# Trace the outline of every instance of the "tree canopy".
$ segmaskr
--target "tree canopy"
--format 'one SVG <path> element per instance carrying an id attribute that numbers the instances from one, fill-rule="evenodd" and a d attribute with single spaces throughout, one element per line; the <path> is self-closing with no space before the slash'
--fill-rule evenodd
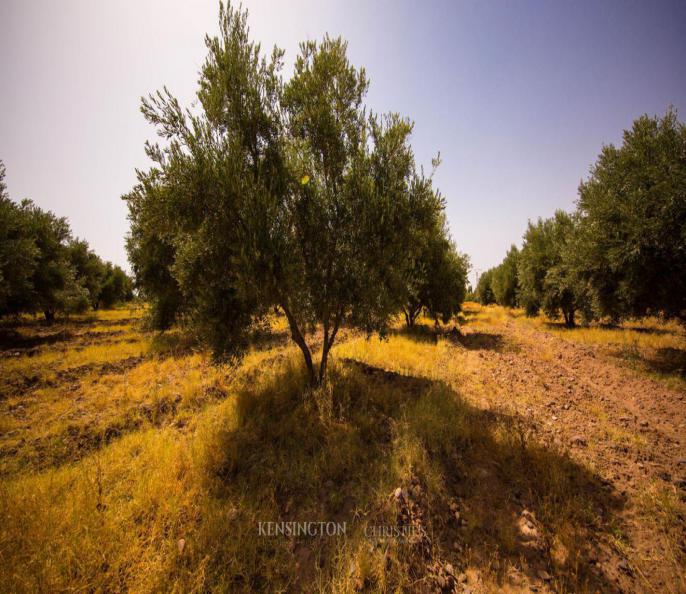
<path id="1" fill-rule="evenodd" d="M 488 269 L 478 277 L 477 285 L 475 291 L 476 296 L 479 302 L 484 305 L 495 303 L 495 298 L 492 285 L 493 279 L 494 269 Z"/>
<path id="2" fill-rule="evenodd" d="M 413 242 L 413 250 L 409 253 L 412 259 L 406 301 L 403 307 L 403 313 L 408 327 L 412 327 L 423 309 L 437 322 L 448 323 L 452 317 L 459 313 L 466 294 L 467 276 L 469 269 L 469 260 L 467 256 L 459 253 L 448 232 L 445 217 L 441 211 L 438 217 L 417 226 L 417 233 Z M 425 186 L 425 191 L 432 191 L 430 183 Z"/>
<path id="3" fill-rule="evenodd" d="M 625 131 L 621 148 L 610 145 L 604 147 L 588 179 L 581 184 L 579 190 L 578 210 L 581 218 L 581 236 L 578 246 L 582 274 L 591 287 L 593 303 L 598 315 L 616 318 L 659 313 L 686 319 L 686 128 L 672 108 L 662 118 L 643 116 L 637 119 L 630 130 Z"/>
<path id="4" fill-rule="evenodd" d="M 562 312 L 566 326 L 574 326 L 576 312 L 584 307 L 586 296 L 583 290 L 583 285 L 575 273 L 575 269 L 569 263 L 570 247 L 573 243 L 578 225 L 578 218 L 558 209 L 553 217 L 544 220 L 540 219 L 534 224 L 530 222 L 524 237 L 524 244 L 519 256 L 518 271 L 520 290 L 520 302 L 530 316 L 543 309 L 548 316 L 555 317 Z"/>
<path id="5" fill-rule="evenodd" d="M 520 252 L 516 246 L 512 245 L 505 258 L 502 263 L 493 270 L 492 275 L 491 282 L 494 300 L 499 304 L 509 307 L 514 307 L 518 304 L 519 294 L 519 286 L 517 270 L 519 263 Z"/>
<path id="6" fill-rule="evenodd" d="M 413 124 L 397 114 L 379 115 L 369 112 L 363 103 L 369 84 L 364 70 L 355 68 L 348 60 L 346 42 L 328 37 L 302 44 L 290 79 L 284 80 L 281 73 L 283 52 L 275 48 L 268 59 L 249 38 L 245 12 L 220 6 L 220 35 L 206 39 L 208 55 L 200 75 L 197 110 L 184 110 L 166 89 L 143 100 L 142 112 L 156 126 L 165 143 L 146 145 L 154 166 L 138 175 L 138 185 L 126 196 L 132 228 L 127 246 L 139 286 L 152 303 L 152 318 L 162 327 L 183 316 L 222 358 L 240 355 L 252 326 L 275 306 L 285 313 L 293 339 L 301 350 L 313 386 L 325 378 L 328 354 L 342 323 L 380 333 L 406 302 L 413 261 L 411 247 L 420 230 L 437 219 L 445 206 L 427 178 L 417 169 L 409 140 Z M 321 356 L 317 370 L 306 333 L 317 326 L 322 330 Z"/>

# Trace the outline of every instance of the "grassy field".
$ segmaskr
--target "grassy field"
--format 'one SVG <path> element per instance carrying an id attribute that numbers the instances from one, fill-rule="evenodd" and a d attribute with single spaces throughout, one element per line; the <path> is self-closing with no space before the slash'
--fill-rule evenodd
<path id="1" fill-rule="evenodd" d="M 518 311 L 468 304 L 459 329 L 435 326 L 425 319 L 413 333 L 396 327 L 384 341 L 344 331 L 334 350 L 329 385 L 315 392 L 308 391 L 298 349 L 288 340 L 283 320 L 275 317 L 270 340 L 260 333 L 241 364 L 219 366 L 178 332 L 160 335 L 143 330 L 144 308 L 105 311 L 48 326 L 30 319 L 3 325 L 0 358 L 0 592 L 530 592 L 685 592 L 684 481 L 684 360 L 686 337 L 681 327 L 652 320 L 616 328 L 565 329 L 547 319 L 527 319 Z M 260 521 L 333 522 L 346 525 L 344 536 L 260 536 Z M 412 526 L 408 538 L 377 538 L 370 531 L 378 526 Z"/>

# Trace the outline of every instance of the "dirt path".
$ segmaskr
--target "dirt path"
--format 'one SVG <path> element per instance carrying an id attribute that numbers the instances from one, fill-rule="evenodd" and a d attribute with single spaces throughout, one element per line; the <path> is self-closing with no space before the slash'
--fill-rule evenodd
<path id="1" fill-rule="evenodd" d="M 594 563 L 620 591 L 686 592 L 684 568 L 686 534 L 680 508 L 668 510 L 670 502 L 686 499 L 686 394 L 668 388 L 658 381 L 621 366 L 602 349 L 574 343 L 511 319 L 495 324 L 465 326 L 463 340 L 474 385 L 482 384 L 481 397 L 491 405 L 508 407 L 530 420 L 530 427 L 537 439 L 556 447 L 591 469 L 611 486 L 613 491 L 625 501 L 621 514 L 622 529 L 606 542 Z"/>

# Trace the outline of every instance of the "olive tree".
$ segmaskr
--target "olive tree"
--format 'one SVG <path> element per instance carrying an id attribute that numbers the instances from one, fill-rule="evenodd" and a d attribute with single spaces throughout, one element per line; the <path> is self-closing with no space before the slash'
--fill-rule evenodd
<path id="1" fill-rule="evenodd" d="M 77 239 L 70 242 L 67 249 L 70 263 L 74 271 L 76 281 L 87 291 L 89 305 L 95 309 L 99 307 L 99 299 L 106 271 L 106 266 L 99 256 L 90 249 L 88 243 L 84 240 Z"/>
<path id="2" fill-rule="evenodd" d="M 604 147 L 588 179 L 580 185 L 578 207 L 581 220 L 580 240 L 577 247 L 579 272 L 588 280 L 597 314 L 615 319 L 657 313 L 686 319 L 686 126 L 678 120 L 675 110 L 669 109 L 663 118 L 641 116 L 624 135 L 621 147 L 610 145 Z"/>
<path id="3" fill-rule="evenodd" d="M 30 271 L 29 283 L 25 291 L 21 296 L 17 311 L 30 312 L 43 312 L 47 322 L 53 322 L 57 313 L 63 312 L 67 313 L 81 311 L 88 307 L 88 292 L 78 281 L 69 257 L 69 246 L 71 239 L 71 233 L 67 220 L 42 209 L 29 200 L 23 200 L 18 206 L 19 216 L 23 223 L 23 232 L 32 244 L 33 260 L 27 264 Z"/>
<path id="4" fill-rule="evenodd" d="M 578 231 L 578 216 L 558 210 L 553 217 L 544 220 L 539 218 L 536 223 L 529 222 L 518 263 L 518 275 L 520 290 L 520 302 L 525 308 L 528 315 L 534 315 L 541 309 L 552 318 L 562 313 L 566 327 L 575 326 L 577 312 L 581 310 L 585 317 L 589 318 L 588 297 L 583 279 L 577 274 L 577 267 L 573 264 L 575 253 L 574 247 Z"/>
<path id="5" fill-rule="evenodd" d="M 467 276 L 469 269 L 469 260 L 467 256 L 459 253 L 449 235 L 445 218 L 442 214 L 437 220 L 427 228 L 425 233 L 420 233 L 416 243 L 406 301 L 403 307 L 403 312 L 407 326 L 412 327 L 423 309 L 436 321 L 440 320 L 447 323 L 460 312 L 466 294 Z"/>
<path id="6" fill-rule="evenodd" d="M 141 296 L 147 300 L 150 306 L 150 323 L 153 328 L 163 330 L 170 328 L 176 319 L 183 311 L 183 297 L 179 284 L 172 273 L 171 267 L 174 262 L 175 249 L 170 240 L 155 223 L 159 216 L 153 207 L 157 202 L 148 195 L 144 200 L 137 199 L 141 193 L 151 193 L 157 190 L 155 183 L 145 182 L 145 186 L 139 187 L 130 194 L 128 203 L 129 209 L 130 231 L 126 241 L 127 251 L 132 268 L 135 287 Z"/>
<path id="7" fill-rule="evenodd" d="M 98 293 L 97 301 L 94 305 L 94 309 L 101 307 L 109 308 L 120 302 L 130 301 L 133 297 L 132 281 L 122 268 L 109 262 L 105 262 L 102 280 Z"/>
<path id="8" fill-rule="evenodd" d="M 27 213 L 9 198 L 5 182 L 5 165 L 0 161 L 0 315 L 15 314 L 25 310 L 31 306 L 32 281 L 38 250 L 34 239 L 30 232 L 29 222 Z"/>
<path id="9" fill-rule="evenodd" d="M 406 289 L 410 246 L 416 220 L 442 205 L 424 194 L 410 191 L 416 174 L 410 142 L 411 123 L 395 114 L 381 117 L 367 112 L 363 101 L 369 85 L 364 71 L 351 66 L 343 40 L 327 38 L 302 44 L 291 78 L 284 82 L 281 72 L 283 53 L 275 48 L 268 59 L 249 38 L 245 12 L 220 6 L 220 36 L 206 39 L 208 55 L 200 74 L 197 109 L 185 111 L 167 89 L 143 100 L 142 111 L 165 141 L 161 144 L 149 144 L 146 151 L 155 164 L 148 172 L 138 172 L 138 185 L 126 196 L 132 227 L 128 248 L 139 285 L 155 307 L 162 303 L 168 308 L 166 319 L 182 317 L 210 344 L 217 356 L 237 356 L 243 351 L 250 328 L 275 306 L 281 309 L 288 320 L 291 336 L 302 352 L 312 386 L 325 380 L 328 356 L 342 323 L 372 331 L 383 331 L 392 315 L 400 309 Z M 316 366 L 310 330 L 321 326 L 321 355 Z M 150 262 L 165 267 L 154 279 L 150 273 Z"/>
<path id="10" fill-rule="evenodd" d="M 518 303 L 518 295 L 519 287 L 517 270 L 519 258 L 519 249 L 514 245 L 512 245 L 502 263 L 493 270 L 492 277 L 492 288 L 495 301 L 500 305 L 508 307 L 515 307 Z"/>
<path id="11" fill-rule="evenodd" d="M 487 305 L 495 302 L 495 298 L 492 285 L 494 272 L 495 268 L 491 268 L 482 273 L 479 277 L 475 291 L 476 297 L 480 304 Z"/>

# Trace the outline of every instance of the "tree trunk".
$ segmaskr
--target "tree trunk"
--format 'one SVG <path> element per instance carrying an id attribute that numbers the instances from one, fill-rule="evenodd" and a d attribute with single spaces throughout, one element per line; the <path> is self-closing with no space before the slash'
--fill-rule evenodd
<path id="1" fill-rule="evenodd" d="M 310 350 L 297 324 L 297 322 L 287 306 L 281 303 L 281 306 L 288 320 L 292 338 L 302 351 L 308 373 L 309 382 L 311 386 L 315 387 L 318 385 L 317 376 L 314 367 Z"/>
<path id="2" fill-rule="evenodd" d="M 417 317 L 421 311 L 421 307 L 413 309 L 409 308 L 403 310 L 405 316 L 406 322 L 408 328 L 413 328 Z"/>
<path id="3" fill-rule="evenodd" d="M 329 334 L 328 324 L 325 324 L 324 339 L 320 364 L 318 383 L 319 386 L 324 382 L 326 375 L 329 353 L 332 346 L 341 323 L 342 315 L 340 310 L 336 317 L 333 328 L 330 335 Z"/>
<path id="4" fill-rule="evenodd" d="M 328 357 L 329 349 L 323 346 L 319 370 L 318 381 L 317 385 L 321 385 L 323 382 L 326 375 Z"/>
<path id="5" fill-rule="evenodd" d="M 568 328 L 572 328 L 575 327 L 575 313 L 573 309 L 568 311 L 567 310 L 563 310 L 563 314 L 565 322 L 565 326 Z"/>
<path id="6" fill-rule="evenodd" d="M 55 316 L 55 311 L 51 309 L 44 309 L 44 314 L 46 322 L 50 324 L 54 322 Z"/>

